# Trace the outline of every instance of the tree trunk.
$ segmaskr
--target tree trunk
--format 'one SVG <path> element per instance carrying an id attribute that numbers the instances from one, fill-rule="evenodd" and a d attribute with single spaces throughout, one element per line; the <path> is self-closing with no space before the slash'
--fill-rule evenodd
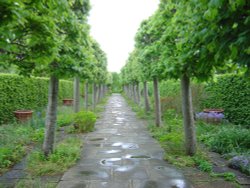
<path id="1" fill-rule="evenodd" d="M 46 115 L 46 120 L 45 127 L 46 127 L 45 131 L 45 135 L 43 145 L 43 151 L 45 156 L 47 156 L 53 152 L 54 143 L 55 137 L 55 133 L 57 114 L 57 105 L 58 95 L 59 83 L 59 79 L 54 76 L 51 76 L 50 79 L 49 88 L 48 99 L 48 103 Z"/>
<path id="2" fill-rule="evenodd" d="M 189 155 L 194 155 L 196 152 L 196 138 L 194 122 L 193 110 L 192 101 L 192 97 L 190 84 L 190 80 L 188 76 L 184 75 L 183 76 L 181 79 L 182 95 L 182 108 L 184 121 L 182 122 L 184 123 L 185 139 L 186 153 Z"/>
<path id="3" fill-rule="evenodd" d="M 101 84 L 99 84 L 98 87 L 98 102 L 100 102 L 102 97 L 102 95 Z"/>
<path id="4" fill-rule="evenodd" d="M 134 103 L 137 103 L 137 93 L 136 84 L 134 82 L 133 87 L 133 99 Z"/>
<path id="5" fill-rule="evenodd" d="M 85 92 L 84 97 L 85 101 L 84 105 L 85 103 L 85 109 L 88 110 L 88 82 L 86 82 L 85 85 Z"/>
<path id="6" fill-rule="evenodd" d="M 140 97 L 141 99 L 140 94 L 140 88 L 139 81 L 136 85 L 136 87 L 137 93 L 136 91 L 137 95 L 137 102 L 139 106 L 140 104 L 140 99 L 141 101 Z"/>
<path id="7" fill-rule="evenodd" d="M 93 110 L 95 110 L 96 104 L 96 85 L 97 84 L 93 83 L 92 96 L 92 102 Z"/>
<path id="8" fill-rule="evenodd" d="M 160 97 L 158 83 L 158 79 L 156 78 L 153 79 L 154 88 L 154 92 L 155 106 L 155 123 L 157 127 L 161 126 L 161 110 Z"/>
<path id="9" fill-rule="evenodd" d="M 150 107 L 148 93 L 148 88 L 147 83 L 145 80 L 143 84 L 144 86 L 144 90 L 143 88 L 144 94 L 144 99 L 145 107 L 145 111 L 146 113 L 150 111 Z"/>
<path id="10" fill-rule="evenodd" d="M 75 77 L 74 80 L 74 112 L 76 113 L 80 111 L 80 81 L 79 77 Z"/>

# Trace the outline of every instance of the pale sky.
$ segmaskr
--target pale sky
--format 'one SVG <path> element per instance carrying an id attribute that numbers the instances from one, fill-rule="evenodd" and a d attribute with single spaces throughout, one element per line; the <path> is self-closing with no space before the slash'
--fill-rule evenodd
<path id="1" fill-rule="evenodd" d="M 113 72 L 119 72 L 121 68 L 125 65 L 129 52 L 133 51 L 134 45 L 134 37 L 139 27 L 141 22 L 146 19 L 154 13 L 158 6 L 158 0 L 90 0 L 92 8 L 90 12 L 89 21 L 90 26 L 91 24 L 91 34 L 97 41 L 101 46 L 102 49 L 106 52 L 108 60 L 108 71 Z"/>

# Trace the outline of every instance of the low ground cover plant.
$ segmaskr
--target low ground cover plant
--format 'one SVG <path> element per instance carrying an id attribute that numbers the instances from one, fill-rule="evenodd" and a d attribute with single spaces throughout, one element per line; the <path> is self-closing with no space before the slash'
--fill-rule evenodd
<path id="1" fill-rule="evenodd" d="M 96 120 L 97 117 L 96 117 L 95 113 L 94 113 L 90 111 L 80 111 L 74 115 L 73 121 L 74 129 L 75 127 L 75 132 L 83 133 L 93 131 Z"/>
<path id="2" fill-rule="evenodd" d="M 0 174 L 7 170 L 9 167 L 13 166 L 16 162 L 20 161 L 27 152 L 32 144 L 32 143 L 37 142 L 41 142 L 43 139 L 44 128 L 40 126 L 41 127 L 35 128 L 31 123 L 21 124 L 14 123 L 12 124 L 11 124 L 0 126 Z"/>
<path id="3" fill-rule="evenodd" d="M 27 171 L 33 176 L 52 175 L 60 173 L 62 173 L 65 171 L 77 161 L 80 157 L 80 153 L 83 143 L 81 139 L 76 137 L 70 137 L 65 139 L 56 145 L 54 152 L 47 158 L 44 155 L 42 151 L 38 150 L 34 151 L 29 155 L 28 162 Z"/>

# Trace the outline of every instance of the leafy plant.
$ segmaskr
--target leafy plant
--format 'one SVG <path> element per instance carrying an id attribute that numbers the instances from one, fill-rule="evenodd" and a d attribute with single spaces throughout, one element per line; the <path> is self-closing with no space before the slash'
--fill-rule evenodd
<path id="1" fill-rule="evenodd" d="M 74 126 L 76 131 L 81 133 L 86 132 L 92 131 L 94 128 L 94 127 L 96 120 L 96 116 L 93 112 L 87 111 L 81 111 L 77 113 L 76 113 L 74 117 Z"/>
<path id="2" fill-rule="evenodd" d="M 236 181 L 236 177 L 234 173 L 230 172 L 227 172 L 223 173 L 211 173 L 210 175 L 213 177 L 222 177 L 226 179 L 224 180 L 235 182 Z"/>
<path id="3" fill-rule="evenodd" d="M 201 136 L 204 142 L 210 149 L 214 151 L 222 154 L 235 152 L 239 152 L 239 153 L 248 151 L 250 147 L 250 131 L 249 129 L 245 129 L 241 127 L 235 126 L 231 126 L 231 127 L 227 125 L 220 128 L 215 132 L 207 133 L 206 138 L 203 137 L 205 136 Z"/>
<path id="4" fill-rule="evenodd" d="M 66 139 L 59 143 L 56 147 L 53 153 L 47 159 L 42 152 L 43 151 L 35 151 L 30 154 L 28 158 L 27 170 L 31 175 L 35 176 L 50 175 L 55 174 L 62 173 L 75 163 L 77 159 L 79 159 L 80 155 L 80 151 L 83 144 L 80 138 L 66 138 Z"/>
<path id="5" fill-rule="evenodd" d="M 74 121 L 74 115 L 73 113 L 71 114 L 66 114 L 58 115 L 57 120 L 57 126 L 60 127 L 66 126 L 72 124 Z"/>
<path id="6" fill-rule="evenodd" d="M 37 142 L 42 141 L 44 133 L 44 128 L 34 128 L 31 123 L 27 123 L 25 124 L 11 124 L 0 126 L 0 173 L 4 172 L 7 169 L 13 165 L 17 162 L 22 159 L 22 158 L 25 154 L 29 144 L 33 142 Z"/>

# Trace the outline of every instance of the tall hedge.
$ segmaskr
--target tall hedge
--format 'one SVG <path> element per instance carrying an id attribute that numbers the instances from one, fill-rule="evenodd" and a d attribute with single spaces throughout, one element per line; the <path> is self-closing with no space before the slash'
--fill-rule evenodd
<path id="1" fill-rule="evenodd" d="M 46 78 L 29 78 L 11 74 L 0 74 L 0 124 L 13 120 L 13 111 L 23 109 L 28 109 L 37 110 L 46 107 L 47 103 L 48 93 L 48 88 L 49 80 Z M 73 98 L 73 83 L 70 81 L 61 80 L 59 88 L 59 102 L 61 102 L 63 98 Z"/>
<path id="2" fill-rule="evenodd" d="M 227 119 L 231 122 L 235 124 L 241 124 L 250 127 L 250 83 L 248 79 L 243 76 L 239 75 L 224 75 L 217 77 L 216 81 L 208 83 L 205 87 L 205 91 L 206 97 L 203 102 L 203 108 L 223 108 Z"/>

